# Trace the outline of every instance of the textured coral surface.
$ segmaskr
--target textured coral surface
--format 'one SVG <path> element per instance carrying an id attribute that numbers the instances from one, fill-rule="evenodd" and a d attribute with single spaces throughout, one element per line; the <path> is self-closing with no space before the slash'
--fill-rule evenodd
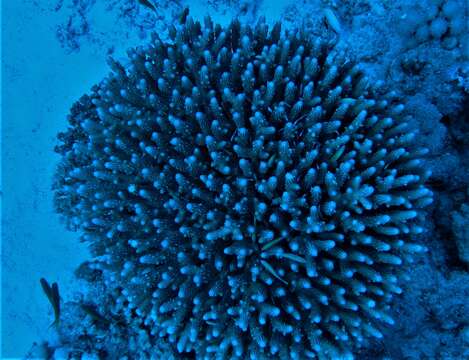
<path id="1" fill-rule="evenodd" d="M 234 21 L 225 29 L 206 18 L 203 25 L 183 16 L 181 24 L 171 27 L 168 44 L 155 36 L 151 44 L 129 51 L 130 63 L 125 67 L 111 60 L 113 72 L 72 108 L 69 131 L 60 135 L 62 143 L 56 150 L 63 155 L 55 186 L 57 210 L 68 218 L 69 227 L 81 230 L 98 261 L 95 267 L 107 273 L 108 281 L 123 287 L 119 301 L 137 314 L 153 336 L 167 337 L 179 352 L 195 352 L 199 358 L 290 357 L 338 356 L 348 353 L 349 342 L 360 344 L 366 336 L 382 337 L 376 322 L 395 323 L 386 312 L 393 293 L 401 293 L 394 267 L 424 248 L 407 240 L 410 235 L 423 232 L 418 220 L 419 210 L 432 202 L 432 193 L 422 185 L 429 174 L 421 166 L 426 151 L 411 146 L 414 135 L 402 113 L 404 108 L 394 93 L 370 86 L 360 67 L 322 41 L 299 30 L 281 31 L 279 23 L 270 30 L 262 20 L 253 28 Z"/>
<path id="2" fill-rule="evenodd" d="M 178 22 L 180 11 L 189 4 L 192 16 L 201 21 L 207 13 L 217 22 L 227 25 L 234 16 L 243 24 L 253 24 L 264 14 L 271 26 L 280 19 L 283 28 L 306 27 L 310 36 L 337 43 L 335 48 L 355 57 L 372 84 L 381 79 L 396 92 L 411 118 L 403 119 L 416 134 L 411 143 L 430 149 L 421 166 L 433 173 L 426 185 L 434 193 L 434 203 L 426 208 L 423 241 L 429 251 L 414 258 L 412 266 L 388 266 L 408 278 L 399 282 L 403 295 L 395 296 L 387 313 L 394 321 L 394 326 L 375 319 L 360 307 L 358 316 L 370 322 L 384 335 L 380 338 L 364 336 L 360 343 L 353 336 L 339 344 L 350 346 L 357 343 L 362 347 L 353 351 L 358 359 L 463 359 L 469 357 L 469 313 L 466 308 L 469 291 L 467 221 L 468 207 L 469 121 L 468 3 L 462 0 L 378 0 L 353 0 L 345 2 L 332 0 L 274 1 L 220 0 L 101 0 L 21 0 L 2 4 L 3 17 L 2 167 L 2 357 L 21 358 L 36 339 L 41 345 L 33 345 L 31 358 L 134 358 L 137 348 L 141 358 L 179 358 L 176 345 L 149 334 L 154 325 L 141 325 L 142 318 L 122 294 L 123 286 L 111 276 L 123 261 L 102 272 L 94 262 L 84 264 L 86 281 L 76 281 L 72 271 L 79 263 L 90 257 L 76 240 L 76 233 L 65 231 L 53 210 L 51 186 L 52 176 L 58 157 L 52 152 L 57 132 L 66 129 L 64 117 L 71 105 L 107 72 L 106 57 L 111 53 L 126 69 L 130 60 L 124 53 L 130 47 L 147 43 L 155 30 L 164 42 L 168 40 L 167 29 Z M 284 258 L 284 254 L 299 254 L 282 242 L 275 244 L 284 251 L 263 259 L 290 286 L 287 276 L 308 276 L 302 262 Z M 38 281 L 41 276 L 58 282 L 62 301 L 61 327 L 48 327 L 53 320 L 53 311 Z M 317 257 L 331 257 L 333 251 L 350 245 L 334 241 L 335 247 L 329 250 L 320 250 Z M 323 215 L 321 198 L 318 208 L 322 217 L 342 225 L 335 215 Z M 272 274 L 272 283 L 268 288 L 285 285 Z M 316 325 L 322 330 L 326 308 L 320 304 L 322 320 Z M 335 306 L 332 290 L 325 293 L 331 306 Z M 294 319 L 283 307 L 280 319 Z M 239 271 L 246 269 L 256 252 L 246 257 L 246 263 Z M 382 94 L 368 93 L 368 99 L 379 100 Z M 230 258 L 237 268 L 237 256 L 221 254 Z M 322 181 L 322 196 L 330 197 Z M 136 254 L 131 261 L 142 267 Z M 385 300 L 375 305 L 388 307 Z M 283 265 L 286 275 L 278 273 Z M 270 274 L 261 263 L 261 271 Z M 289 269 L 297 263 L 297 271 Z"/>

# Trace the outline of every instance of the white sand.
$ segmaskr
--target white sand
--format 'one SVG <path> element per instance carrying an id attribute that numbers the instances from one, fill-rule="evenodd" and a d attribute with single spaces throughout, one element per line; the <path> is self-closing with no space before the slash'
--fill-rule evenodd
<path id="1" fill-rule="evenodd" d="M 3 3 L 3 46 L 5 58 L 2 63 L 3 81 L 3 111 L 2 115 L 3 129 L 3 180 L 2 293 L 2 358 L 17 358 L 23 356 L 34 342 L 44 337 L 48 326 L 53 320 L 52 312 L 38 281 L 43 276 L 51 282 L 57 281 L 62 295 L 66 298 L 73 290 L 72 275 L 75 268 L 86 255 L 85 246 L 76 241 L 76 234 L 66 232 L 53 210 L 51 186 L 52 176 L 58 157 L 53 151 L 56 133 L 66 127 L 66 115 L 73 101 L 90 88 L 102 75 L 106 68 L 105 57 L 93 54 L 85 49 L 77 54 L 67 55 L 57 42 L 54 32 L 54 13 L 36 6 L 29 1 L 11 1 Z"/>

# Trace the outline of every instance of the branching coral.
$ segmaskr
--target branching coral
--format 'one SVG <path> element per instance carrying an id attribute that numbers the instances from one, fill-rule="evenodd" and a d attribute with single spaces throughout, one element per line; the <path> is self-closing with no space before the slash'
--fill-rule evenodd
<path id="1" fill-rule="evenodd" d="M 279 23 L 270 30 L 262 20 L 253 28 L 234 20 L 226 29 L 206 18 L 203 25 L 186 17 L 169 31 L 170 41 L 162 42 L 156 34 L 151 44 L 129 51 L 130 62 L 127 66 L 111 61 L 113 72 L 72 108 L 69 130 L 59 136 L 62 142 L 56 149 L 63 156 L 56 177 L 56 207 L 71 227 L 82 231 L 108 281 L 123 288 L 118 302 L 141 320 L 154 336 L 174 343 L 179 352 L 193 352 L 199 358 L 275 359 L 351 356 L 348 349 L 368 336 L 381 337 L 378 322 L 394 323 L 387 311 L 393 294 L 402 292 L 398 285 L 399 265 L 425 248 L 407 240 L 423 230 L 419 225 L 420 209 L 430 203 L 433 195 L 423 184 L 428 175 L 420 166 L 425 151 L 412 148 L 414 134 L 408 130 L 403 107 L 394 94 L 370 86 L 360 68 L 319 39 L 311 38 L 302 30 L 282 32 Z"/>
<path id="2" fill-rule="evenodd" d="M 90 360 L 108 359 L 131 360 L 135 359 L 144 360 L 188 360 L 188 357 L 180 356 L 172 344 L 159 341 L 159 338 L 149 336 L 147 329 L 141 326 L 139 317 L 130 318 L 125 316 L 126 308 L 115 301 L 119 298 L 115 294 L 120 290 L 104 286 L 102 272 L 92 270 L 92 264 L 85 262 L 77 270 L 75 274 L 80 286 L 80 292 L 76 292 L 76 297 L 63 302 L 62 307 L 60 326 L 56 327 L 57 332 L 52 340 L 33 345 L 30 352 L 26 355 L 25 359 L 32 360 L 42 359 L 59 360 L 71 359 Z"/>

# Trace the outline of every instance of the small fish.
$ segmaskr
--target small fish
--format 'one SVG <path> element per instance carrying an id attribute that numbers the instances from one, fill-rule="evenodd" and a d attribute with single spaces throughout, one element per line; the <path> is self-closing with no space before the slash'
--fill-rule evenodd
<path id="1" fill-rule="evenodd" d="M 110 324 L 110 321 L 97 312 L 95 306 L 86 304 L 80 304 L 81 308 L 95 321 L 103 324 L 108 325 Z"/>
<path id="2" fill-rule="evenodd" d="M 154 11 L 156 11 L 156 8 L 153 3 L 149 0 L 138 0 L 139 3 L 144 6 Z"/>
<path id="3" fill-rule="evenodd" d="M 339 21 L 332 9 L 328 8 L 325 8 L 327 9 L 324 9 L 324 15 L 326 23 L 335 33 L 340 34 L 341 34 L 341 26 Z"/>
<path id="4" fill-rule="evenodd" d="M 278 238 L 277 238 L 264 245 L 261 249 L 261 251 L 265 251 L 267 250 L 278 243 L 284 239 L 286 238 L 284 237 L 280 237 Z"/>
<path id="5" fill-rule="evenodd" d="M 179 20 L 180 24 L 184 24 L 186 21 L 187 17 L 189 13 L 189 8 L 186 7 L 181 14 Z"/>
<path id="6" fill-rule="evenodd" d="M 57 327 L 59 325 L 60 319 L 60 297 L 57 283 L 54 282 L 51 287 L 45 278 L 41 278 L 40 281 L 42 288 L 48 299 L 53 308 L 55 321 L 48 327 L 54 326 L 53 325 Z"/>
<path id="7" fill-rule="evenodd" d="M 267 261 L 263 260 L 260 261 L 263 267 L 270 273 L 279 280 L 286 285 L 288 285 L 288 282 L 286 281 L 277 274 L 275 270 Z"/>

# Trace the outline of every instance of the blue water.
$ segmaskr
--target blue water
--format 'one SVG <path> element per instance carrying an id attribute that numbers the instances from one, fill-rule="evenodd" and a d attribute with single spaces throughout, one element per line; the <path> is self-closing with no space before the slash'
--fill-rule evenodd
<path id="1" fill-rule="evenodd" d="M 78 339 L 73 330 L 49 326 L 54 320 L 54 312 L 39 282 L 42 277 L 59 286 L 64 324 L 69 325 L 81 318 L 73 312 L 80 299 L 93 297 L 99 291 L 77 277 L 74 270 L 91 257 L 86 245 L 78 240 L 79 234 L 69 231 L 54 209 L 52 183 L 60 156 L 54 152 L 57 133 L 67 129 L 67 116 L 73 103 L 110 72 L 106 61 L 109 55 L 126 62 L 126 49 L 149 41 L 151 31 L 158 31 L 164 39 L 168 26 L 174 23 L 187 1 L 154 1 L 154 10 L 137 1 L 113 0 L 19 0 L 2 2 L 2 114 L 1 261 L 1 358 L 40 357 L 47 342 L 49 355 L 64 359 L 68 351 L 83 344 L 64 344 L 64 339 Z M 269 24 L 280 19 L 285 28 L 305 25 L 312 36 L 324 35 L 336 39 L 338 48 L 346 51 L 358 60 L 373 84 L 381 78 L 404 99 L 408 113 L 413 116 L 412 126 L 420 131 L 415 142 L 431 150 L 423 166 L 433 173 L 428 185 L 434 194 L 433 204 L 426 210 L 425 233 L 417 239 L 430 250 L 419 256 L 408 272 L 408 281 L 403 284 L 403 295 L 394 299 L 392 309 L 395 325 L 382 327 L 383 339 L 368 341 L 363 348 L 354 350 L 357 359 L 469 359 L 469 140 L 469 9 L 465 0 L 444 1 L 422 0 L 373 1 L 323 2 L 318 0 L 292 1 L 190 1 L 190 15 L 201 21 L 206 14 L 225 26 L 234 16 L 251 25 L 263 15 Z M 93 328 L 93 336 L 109 336 L 102 330 Z M 110 359 L 118 358 L 111 348 L 107 348 Z M 153 354 L 166 354 L 159 349 Z M 167 355 L 154 355 L 163 359 Z"/>

